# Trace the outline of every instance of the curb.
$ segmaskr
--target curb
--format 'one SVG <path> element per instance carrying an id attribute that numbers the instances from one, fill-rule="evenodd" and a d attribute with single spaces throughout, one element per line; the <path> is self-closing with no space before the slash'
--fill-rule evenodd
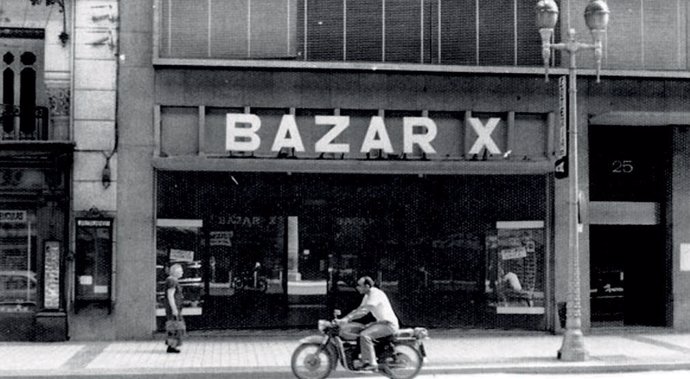
<path id="1" fill-rule="evenodd" d="M 180 379 L 203 378 L 215 379 L 227 378 L 266 379 L 293 378 L 289 367 L 278 367 L 269 369 L 257 367 L 233 368 L 212 367 L 210 368 L 175 368 L 173 372 L 167 371 L 163 368 L 143 369 L 109 370 L 98 371 L 85 369 L 49 371 L 45 370 L 0 372 L 0 378 L 46 379 L 51 378 L 105 378 Z M 596 364 L 578 363 L 547 364 L 530 362 L 526 362 L 522 365 L 498 365 L 494 364 L 472 365 L 426 366 L 422 368 L 420 375 L 431 374 L 435 375 L 454 374 L 585 374 L 620 373 L 655 371 L 671 371 L 690 370 L 690 362 L 663 362 L 641 363 L 629 362 Z M 328 377 L 337 378 L 358 376 L 361 374 L 347 371 L 340 367 Z"/>

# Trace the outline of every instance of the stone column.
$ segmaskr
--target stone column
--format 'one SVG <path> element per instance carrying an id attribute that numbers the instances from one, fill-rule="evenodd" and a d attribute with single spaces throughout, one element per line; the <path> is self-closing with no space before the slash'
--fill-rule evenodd
<path id="1" fill-rule="evenodd" d="M 301 281 L 301 275 L 299 271 L 299 241 L 298 220 L 298 216 L 288 216 L 287 221 L 287 249 L 288 257 L 287 261 L 288 271 L 288 281 Z"/>

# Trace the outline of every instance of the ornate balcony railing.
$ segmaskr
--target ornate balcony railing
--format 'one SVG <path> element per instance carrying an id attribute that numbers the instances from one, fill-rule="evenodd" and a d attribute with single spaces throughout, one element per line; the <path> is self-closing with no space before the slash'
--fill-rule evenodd
<path id="1" fill-rule="evenodd" d="M 39 106 L 31 107 L 21 107 L 13 105 L 4 104 L 0 106 L 0 141 L 43 141 L 49 139 L 49 112 L 48 108 Z"/>

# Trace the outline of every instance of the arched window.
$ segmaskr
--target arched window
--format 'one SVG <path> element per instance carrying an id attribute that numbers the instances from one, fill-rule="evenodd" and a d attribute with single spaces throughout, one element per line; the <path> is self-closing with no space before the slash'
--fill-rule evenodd
<path id="1" fill-rule="evenodd" d="M 20 76 L 20 131 L 26 136 L 35 134 L 36 129 L 36 119 L 35 115 L 36 99 L 36 71 L 30 67 L 22 69 Z"/>
<path id="2" fill-rule="evenodd" d="M 2 124 L 3 132 L 9 134 L 14 132 L 14 82 L 14 71 L 10 68 L 6 68 L 3 72 L 3 86 L 2 91 L 3 95 Z"/>

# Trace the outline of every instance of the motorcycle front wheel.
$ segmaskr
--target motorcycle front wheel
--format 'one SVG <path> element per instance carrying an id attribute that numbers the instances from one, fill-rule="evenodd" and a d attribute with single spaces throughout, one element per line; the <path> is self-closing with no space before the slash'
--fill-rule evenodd
<path id="1" fill-rule="evenodd" d="M 295 376 L 300 379 L 325 379 L 335 367 L 336 362 L 336 358 L 330 354 L 327 350 L 322 350 L 320 344 L 306 343 L 298 346 L 292 355 L 291 364 L 292 371 Z"/>
<path id="2" fill-rule="evenodd" d="M 423 364 L 423 359 L 419 351 L 415 348 L 409 345 L 400 344 L 395 346 L 395 354 L 385 362 L 388 370 L 383 370 L 391 379 L 410 379 L 415 377 L 421 369 Z"/>

